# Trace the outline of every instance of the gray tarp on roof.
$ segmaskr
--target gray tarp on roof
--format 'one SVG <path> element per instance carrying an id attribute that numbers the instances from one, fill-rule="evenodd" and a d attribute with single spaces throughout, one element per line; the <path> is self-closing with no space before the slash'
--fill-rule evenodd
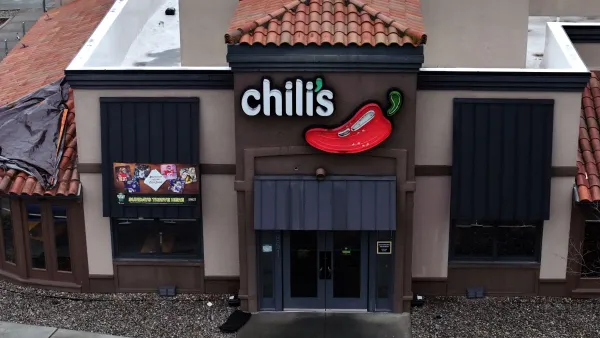
<path id="1" fill-rule="evenodd" d="M 59 137 L 62 113 L 69 94 L 69 86 L 61 79 L 0 108 L 0 165 L 9 168 L 18 169 L 36 177 L 42 186 L 46 189 L 52 188 L 57 183 L 58 167 L 64 146 L 62 143 L 57 154 L 57 143 L 60 139 L 64 144 L 64 137 Z M 64 133 L 67 128 L 62 128 Z"/>

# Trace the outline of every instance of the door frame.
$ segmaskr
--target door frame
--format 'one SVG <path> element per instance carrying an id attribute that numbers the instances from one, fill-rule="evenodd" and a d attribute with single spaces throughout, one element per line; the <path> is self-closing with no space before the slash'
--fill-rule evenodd
<path id="1" fill-rule="evenodd" d="M 386 241 L 391 241 L 392 253 L 389 257 L 391 260 L 391 268 L 387 277 L 389 285 L 389 291 L 390 296 L 386 298 L 377 298 L 377 290 L 379 283 L 377 270 L 378 266 L 377 242 L 379 241 L 381 232 L 373 231 L 368 234 L 369 249 L 368 258 L 369 275 L 368 298 L 368 311 L 373 312 L 391 312 L 393 309 L 393 295 L 395 290 L 394 281 L 395 268 L 396 264 L 394 251 L 397 250 L 395 233 L 391 231 L 391 237 L 384 237 Z"/>
<path id="2" fill-rule="evenodd" d="M 240 274 L 240 286 L 238 295 L 241 301 L 241 308 L 247 311 L 254 312 L 258 311 L 258 289 L 257 238 L 254 226 L 254 191 L 253 180 L 257 171 L 256 164 L 257 160 L 278 157 L 282 162 L 289 158 L 318 155 L 323 156 L 321 152 L 307 146 L 276 146 L 272 147 L 244 148 L 238 153 L 234 186 L 237 194 L 238 235 Z M 396 313 L 409 312 L 413 297 L 412 288 L 412 246 L 413 206 L 414 194 L 416 186 L 414 168 L 414 160 L 409 162 L 408 149 L 388 148 L 377 148 L 370 150 L 367 156 L 377 158 L 385 158 L 394 160 L 394 171 L 396 178 L 397 195 L 396 202 L 396 222 L 393 285 L 394 289 L 392 297 L 392 311 Z M 304 173 L 298 171 L 299 167 L 290 166 L 291 170 L 281 167 L 264 170 L 259 174 L 287 174 L 294 175 Z M 364 175 L 374 175 L 370 170 L 360 171 L 355 174 Z M 354 169 L 350 168 L 346 174 L 352 175 Z"/>
<path id="3" fill-rule="evenodd" d="M 289 241 L 290 231 L 257 231 L 257 256 L 261 257 L 264 244 L 272 250 L 272 254 L 268 254 L 257 260 L 257 277 L 258 311 L 269 311 L 351 311 L 386 312 L 392 311 L 392 297 L 394 290 L 393 278 L 394 274 L 394 262 L 395 258 L 393 254 L 389 256 L 391 267 L 387 275 L 390 295 L 388 298 L 377 298 L 377 289 L 379 282 L 376 247 L 377 240 L 392 240 L 392 251 L 396 250 L 394 232 L 390 232 L 390 236 L 380 235 L 383 231 L 367 231 L 361 232 L 361 298 L 349 301 L 359 304 L 351 306 L 329 306 L 332 292 L 327 293 L 328 284 L 334 280 L 321 281 L 325 288 L 319 297 L 304 300 L 304 304 L 284 306 L 298 300 L 292 300 L 289 296 L 289 251 L 290 245 Z M 318 240 L 322 249 L 324 248 L 328 237 L 332 239 L 334 231 L 317 231 Z M 268 291 L 271 296 L 264 297 L 264 287 L 266 277 L 272 289 Z M 263 269 L 269 264 L 267 277 L 262 274 Z"/>

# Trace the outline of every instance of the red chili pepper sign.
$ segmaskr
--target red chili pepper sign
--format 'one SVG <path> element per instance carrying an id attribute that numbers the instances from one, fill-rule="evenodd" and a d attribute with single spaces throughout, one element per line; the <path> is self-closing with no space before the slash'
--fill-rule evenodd
<path id="1" fill-rule="evenodd" d="M 386 116 L 391 117 L 401 108 L 403 102 L 401 91 L 394 90 L 389 93 L 390 106 L 385 115 L 379 105 L 375 103 L 369 103 L 359 108 L 358 110 L 350 120 L 339 126 L 332 129 L 322 128 L 313 128 L 306 131 L 305 136 L 306 141 L 312 146 L 320 150 L 330 153 L 359 153 L 373 148 L 383 142 L 392 133 L 392 125 Z"/>

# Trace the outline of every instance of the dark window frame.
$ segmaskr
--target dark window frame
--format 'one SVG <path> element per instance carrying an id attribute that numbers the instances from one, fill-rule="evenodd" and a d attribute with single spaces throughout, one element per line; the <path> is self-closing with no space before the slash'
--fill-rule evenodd
<path id="1" fill-rule="evenodd" d="M 449 261 L 455 263 L 511 263 L 515 262 L 520 263 L 541 263 L 541 254 L 543 231 L 543 221 L 535 222 L 528 222 L 527 226 L 534 226 L 536 231 L 536 240 L 533 256 L 516 256 L 504 257 L 498 256 L 497 250 L 498 234 L 497 229 L 502 226 L 519 225 L 519 222 L 486 222 L 480 221 L 476 222 L 464 221 L 450 221 L 450 228 L 449 251 Z M 456 255 L 456 241 L 457 232 L 456 230 L 458 226 L 466 226 L 473 225 L 473 229 L 477 227 L 476 224 L 481 225 L 492 226 L 494 230 L 493 241 L 493 251 L 492 256 L 466 256 Z"/>
<path id="2" fill-rule="evenodd" d="M 10 201 L 12 217 L 15 257 L 16 263 L 4 262 L 4 246 L 2 234 L 0 236 L 0 270 L 11 275 L 17 276 L 23 280 L 36 279 L 60 283 L 70 283 L 82 286 L 87 275 L 87 252 L 81 252 L 87 247 L 79 242 L 83 241 L 81 236 L 85 237 L 83 227 L 81 204 L 65 199 L 51 199 L 42 197 L 2 196 Z M 46 256 L 46 269 L 34 269 L 31 264 L 27 205 L 36 204 L 40 206 L 40 219 L 43 232 L 44 249 Z M 71 271 L 58 270 L 56 239 L 54 225 L 54 211 L 57 207 L 66 209 L 66 233 L 68 237 L 70 265 Z"/>
<path id="3" fill-rule="evenodd" d="M 19 249 L 24 251 L 25 264 L 28 277 L 46 280 L 62 282 L 74 282 L 78 279 L 77 274 L 78 256 L 74 244 L 77 240 L 74 228 L 83 224 L 78 225 L 74 223 L 73 205 L 45 199 L 32 199 L 28 198 L 20 201 L 22 222 L 22 248 Z M 45 269 L 34 268 L 31 262 L 31 258 L 28 223 L 28 214 L 27 205 L 38 204 L 40 207 L 40 218 L 43 231 L 42 235 L 45 255 Z M 58 207 L 65 208 L 66 214 L 67 233 L 69 244 L 69 251 L 71 266 L 71 271 L 63 271 L 58 269 L 56 241 L 54 222 L 54 208 Z"/>
<path id="4" fill-rule="evenodd" d="M 137 219 L 115 218 L 111 218 L 110 224 L 111 224 L 112 249 L 113 259 L 116 260 L 126 260 L 130 259 L 143 260 L 157 260 L 174 261 L 181 260 L 202 261 L 204 258 L 204 250 L 203 223 L 202 219 Z M 123 221 L 137 222 L 152 222 L 154 227 L 161 226 L 157 223 L 164 221 L 187 222 L 194 223 L 197 227 L 197 255 L 182 255 L 174 254 L 152 253 L 128 254 L 120 254 L 118 246 L 118 232 L 116 228 L 119 226 L 118 223 Z"/>
<path id="5" fill-rule="evenodd" d="M 4 200 L 8 201 L 10 211 L 12 239 L 14 262 L 8 261 L 6 255 L 5 241 L 4 234 L 4 223 L 3 219 L 0 219 L 0 269 L 12 272 L 16 271 L 19 258 L 18 259 L 17 248 L 18 244 L 15 238 L 17 238 L 15 228 L 17 223 L 15 221 L 15 212 L 13 209 L 13 200 L 6 196 L 0 196 L 0 207 L 2 207 L 2 203 Z"/>

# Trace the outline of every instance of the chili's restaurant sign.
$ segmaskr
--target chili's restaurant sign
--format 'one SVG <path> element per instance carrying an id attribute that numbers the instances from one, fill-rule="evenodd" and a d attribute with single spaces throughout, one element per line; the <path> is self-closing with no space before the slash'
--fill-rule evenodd
<path id="1" fill-rule="evenodd" d="M 135 206 L 154 205 L 189 206 L 193 206 L 197 204 L 199 192 L 199 183 L 197 173 L 197 166 L 188 164 L 175 164 L 171 163 L 163 164 L 133 163 L 113 163 L 113 169 L 114 177 L 115 197 L 118 204 Z"/>
<path id="2" fill-rule="evenodd" d="M 388 90 L 388 104 L 385 110 L 377 101 L 368 101 L 359 106 L 343 123 L 332 126 L 313 126 L 306 129 L 304 133 L 304 138 L 309 145 L 324 152 L 342 154 L 360 153 L 376 147 L 388 138 L 392 131 L 392 124 L 390 120 L 400 109 L 403 103 L 403 97 L 400 89 L 392 88 Z M 313 81 L 300 78 L 285 81 L 284 89 L 274 88 L 270 79 L 263 77 L 261 89 L 249 88 L 243 92 L 241 98 L 241 109 L 247 116 L 256 116 L 260 115 L 282 117 L 287 116 L 328 117 L 336 113 L 334 102 L 334 94 L 332 90 L 327 89 L 322 78 L 318 77 Z"/>
<path id="3" fill-rule="evenodd" d="M 267 116 L 320 116 L 324 117 L 331 116 L 334 112 L 335 108 L 333 102 L 334 95 L 331 90 L 324 88 L 324 82 L 322 78 L 316 78 L 315 81 L 306 81 L 300 78 L 286 81 L 284 90 L 272 87 L 271 79 L 263 78 L 261 89 L 251 88 L 244 91 L 241 98 L 241 106 L 244 113 L 249 116 L 256 116 L 261 114 Z"/>

